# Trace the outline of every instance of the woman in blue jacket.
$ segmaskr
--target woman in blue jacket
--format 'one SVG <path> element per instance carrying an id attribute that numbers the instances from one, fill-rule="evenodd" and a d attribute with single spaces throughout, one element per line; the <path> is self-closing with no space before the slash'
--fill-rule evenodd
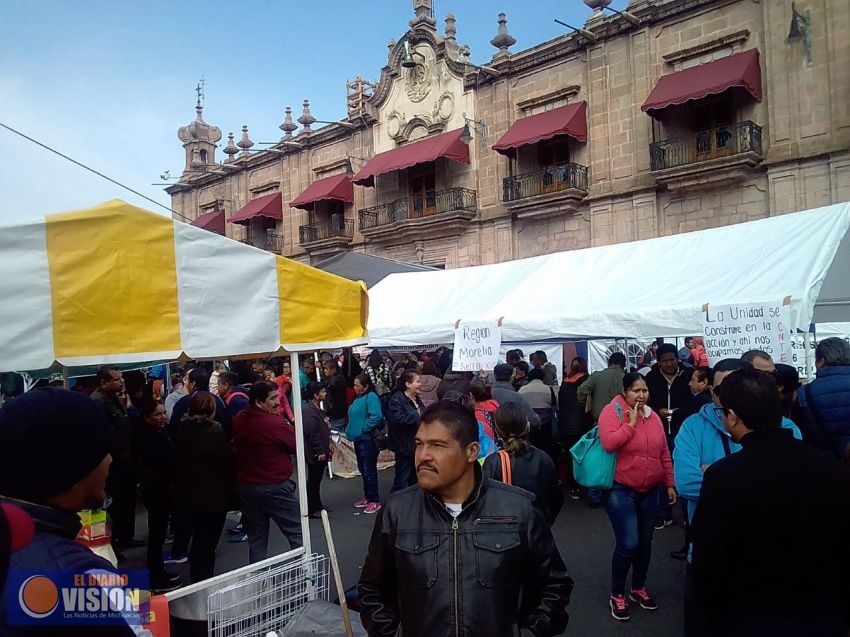
<path id="1" fill-rule="evenodd" d="M 346 435 L 354 444 L 358 467 L 363 480 L 364 490 L 364 497 L 353 505 L 358 508 L 364 508 L 364 513 L 373 514 L 380 510 L 377 468 L 378 449 L 373 437 L 374 430 L 381 425 L 383 418 L 380 401 L 369 377 L 365 374 L 360 374 L 354 378 L 353 388 L 356 398 L 349 407 Z"/>

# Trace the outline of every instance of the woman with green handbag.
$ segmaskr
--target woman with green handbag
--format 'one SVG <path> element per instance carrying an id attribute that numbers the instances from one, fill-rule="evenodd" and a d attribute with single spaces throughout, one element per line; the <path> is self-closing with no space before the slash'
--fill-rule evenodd
<path id="1" fill-rule="evenodd" d="M 598 424 L 599 439 L 605 451 L 617 454 L 612 488 L 605 494 L 605 508 L 613 527 L 616 544 L 612 559 L 612 591 L 609 601 L 612 617 L 619 621 L 627 621 L 630 617 L 625 591 L 625 583 L 628 572 L 632 568 L 632 585 L 628 598 L 645 610 L 654 610 L 659 607 L 646 590 L 646 579 L 651 557 L 652 538 L 658 513 L 659 491 L 666 487 L 668 499 L 672 505 L 677 499 L 674 483 L 672 460 L 667 446 L 664 429 L 658 416 L 646 405 L 650 393 L 642 375 L 633 372 L 623 377 L 623 393 L 602 410 Z"/>

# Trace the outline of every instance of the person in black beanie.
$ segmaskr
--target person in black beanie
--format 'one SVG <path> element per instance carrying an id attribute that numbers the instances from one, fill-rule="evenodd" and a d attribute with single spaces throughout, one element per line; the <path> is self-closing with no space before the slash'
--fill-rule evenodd
<path id="1" fill-rule="evenodd" d="M 74 540 L 80 529 L 79 510 L 102 507 L 106 496 L 105 487 L 111 461 L 112 429 L 97 405 L 82 393 L 49 387 L 28 392 L 5 403 L 0 410 L 0 501 L 10 502 L 25 510 L 33 519 L 36 531 L 31 543 L 11 556 L 10 569 L 99 571 L 116 572 L 111 564 Z M 52 633 L 39 626 L 37 634 L 112 636 L 129 636 L 135 634 L 127 624 L 112 626 L 60 626 Z M 0 626 L 6 626 L 6 603 L 9 598 L 4 591 L 0 598 Z M 11 634 L 27 635 L 32 628 L 21 627 Z"/>

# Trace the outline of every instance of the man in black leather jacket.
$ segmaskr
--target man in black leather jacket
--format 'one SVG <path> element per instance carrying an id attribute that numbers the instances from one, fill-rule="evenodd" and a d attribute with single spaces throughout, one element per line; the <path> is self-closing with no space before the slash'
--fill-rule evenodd
<path id="1" fill-rule="evenodd" d="M 403 635 L 407 637 L 479 636 L 496 637 L 546 637 L 563 633 L 568 619 L 566 610 L 573 584 L 542 513 L 532 505 L 533 496 L 521 489 L 483 478 L 478 460 L 478 428 L 473 413 L 457 403 L 442 400 L 424 411 L 416 438 L 416 466 L 419 484 L 392 494 L 377 519 L 359 584 L 363 620 L 371 637 Z"/>

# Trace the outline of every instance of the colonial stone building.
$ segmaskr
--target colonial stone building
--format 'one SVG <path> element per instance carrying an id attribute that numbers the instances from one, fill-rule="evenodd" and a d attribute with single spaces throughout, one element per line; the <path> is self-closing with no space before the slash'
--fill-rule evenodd
<path id="1" fill-rule="evenodd" d="M 344 121 L 318 127 L 306 100 L 297 121 L 286 107 L 280 143 L 258 151 L 244 126 L 240 140 L 230 133 L 223 162 L 215 163 L 220 130 L 204 123 L 199 103 L 196 121 L 178 132 L 186 150 L 185 172 L 177 184 L 169 187 L 173 209 L 195 223 L 299 260 L 312 262 L 347 249 L 445 268 L 485 264 L 553 252 L 673 234 L 795 211 L 850 199 L 850 0 L 643 0 L 631 0 L 625 13 L 605 11 L 611 0 L 584 0 L 594 10 L 582 28 L 522 51 L 514 51 L 504 14 L 499 16 L 492 60 L 480 67 L 471 63 L 469 49 L 458 42 L 459 26 L 450 14 L 439 31 L 428 0 L 415 0 L 410 28 L 389 44 L 387 64 L 374 84 L 359 78 L 348 85 L 348 116 Z"/>

